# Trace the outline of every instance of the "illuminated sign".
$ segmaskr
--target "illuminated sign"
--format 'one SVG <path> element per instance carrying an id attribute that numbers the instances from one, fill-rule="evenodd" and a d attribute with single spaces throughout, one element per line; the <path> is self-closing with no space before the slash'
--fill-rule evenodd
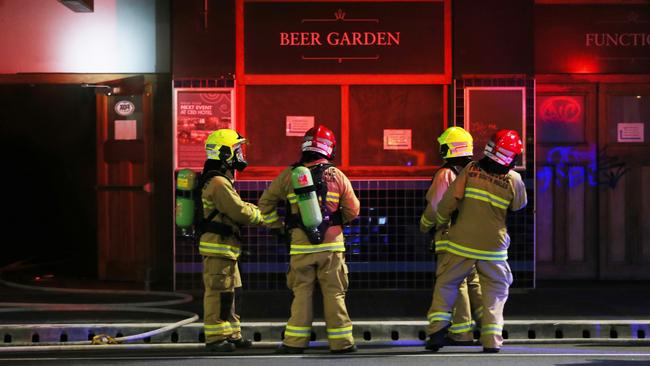
<path id="1" fill-rule="evenodd" d="M 583 102 L 581 97 L 565 96 L 554 96 L 541 99 L 542 103 L 538 108 L 538 121 L 541 123 L 550 123 L 554 122 L 567 123 L 578 123 L 582 122 L 583 114 Z"/>
<path id="2" fill-rule="evenodd" d="M 536 99 L 537 104 L 536 108 L 537 142 L 542 144 L 571 143 L 583 143 L 585 140 L 585 97 L 582 95 L 538 95 Z"/>
<path id="3" fill-rule="evenodd" d="M 650 47 L 650 33 L 585 33 L 585 46 L 588 47 Z"/>
<path id="4" fill-rule="evenodd" d="M 444 25 L 445 1 L 409 2 L 246 2 L 244 11 L 245 41 L 245 70 L 247 74 L 442 74 L 445 70 L 445 38 Z"/>
<path id="5" fill-rule="evenodd" d="M 637 73 L 646 74 L 650 67 L 650 33 L 647 28 L 650 21 L 650 8 L 646 5 L 535 5 L 535 73 Z"/>

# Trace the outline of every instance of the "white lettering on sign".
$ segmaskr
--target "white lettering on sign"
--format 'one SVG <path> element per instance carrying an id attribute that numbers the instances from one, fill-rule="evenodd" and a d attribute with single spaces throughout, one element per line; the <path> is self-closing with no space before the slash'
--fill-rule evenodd
<path id="1" fill-rule="evenodd" d="M 322 46 L 320 39 L 320 34 L 316 32 L 280 32 L 280 46 L 317 46 L 315 45 Z"/>
<path id="2" fill-rule="evenodd" d="M 400 32 L 394 32 L 381 31 L 377 32 L 330 32 L 322 38 L 320 33 L 314 32 L 280 32 L 280 46 L 298 46 L 302 47 L 311 46 L 323 46 L 321 39 L 324 39 L 328 46 L 400 46 Z"/>
<path id="3" fill-rule="evenodd" d="M 213 109 L 214 105 L 198 104 L 180 104 L 179 108 L 180 110 L 180 115 L 184 115 L 213 116 Z"/>

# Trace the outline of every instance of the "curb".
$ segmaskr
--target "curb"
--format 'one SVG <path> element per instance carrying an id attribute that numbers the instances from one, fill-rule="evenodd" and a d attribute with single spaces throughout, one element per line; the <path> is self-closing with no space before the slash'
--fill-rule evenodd
<path id="1" fill-rule="evenodd" d="M 543 343 L 601 343 L 605 342 L 620 343 L 631 342 L 645 344 L 650 344 L 650 320 L 514 320 L 505 322 L 503 333 L 505 343 L 510 344 Z M 114 337 L 118 337 L 146 332 L 166 326 L 173 323 L 74 323 L 72 324 L 12 324 L 0 325 L 1 350 L 19 346 L 60 346 L 76 342 L 88 341 L 97 335 L 104 334 Z M 354 322 L 353 336 L 359 345 L 397 346 L 420 345 L 426 338 L 425 328 L 427 324 L 425 321 L 358 321 Z M 181 327 L 169 332 L 140 340 L 129 344 L 129 346 L 163 344 L 185 346 L 204 343 L 203 323 L 196 322 Z M 252 339 L 256 347 L 277 346 L 282 339 L 286 322 L 244 322 L 241 327 L 244 337 Z M 315 344 L 327 341 L 325 322 L 313 322 L 311 341 Z"/>

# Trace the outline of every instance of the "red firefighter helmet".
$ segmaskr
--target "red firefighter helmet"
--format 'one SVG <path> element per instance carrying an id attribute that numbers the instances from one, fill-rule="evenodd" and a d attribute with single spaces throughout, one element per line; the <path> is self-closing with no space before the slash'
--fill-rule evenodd
<path id="1" fill-rule="evenodd" d="M 485 156 L 504 166 L 510 166 L 515 158 L 523 152 L 523 143 L 518 133 L 514 130 L 502 129 L 496 132 L 487 143 L 484 152 Z"/>
<path id="2" fill-rule="evenodd" d="M 336 143 L 336 141 L 333 131 L 322 125 L 317 125 L 308 130 L 305 134 L 301 148 L 303 152 L 309 151 L 321 154 L 331 160 Z"/>

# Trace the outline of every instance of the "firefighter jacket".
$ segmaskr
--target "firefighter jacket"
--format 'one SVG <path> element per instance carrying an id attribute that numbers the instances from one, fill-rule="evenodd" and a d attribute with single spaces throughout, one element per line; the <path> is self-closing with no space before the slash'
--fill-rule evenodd
<path id="1" fill-rule="evenodd" d="M 255 225 L 261 223 L 261 215 L 258 207 L 250 203 L 242 201 L 239 195 L 235 190 L 233 184 L 234 178 L 229 174 L 225 176 L 219 175 L 212 177 L 202 190 L 202 197 L 204 217 L 208 217 L 213 210 L 218 210 L 218 214 L 210 221 L 223 224 L 232 230 L 232 234 L 228 235 L 206 232 L 200 236 L 199 251 L 203 256 L 217 256 L 237 260 L 241 252 L 240 225 Z"/>
<path id="2" fill-rule="evenodd" d="M 275 178 L 264 192 L 259 201 L 259 205 L 265 225 L 270 228 L 283 230 L 284 224 L 277 211 L 277 207 L 280 202 L 285 200 L 289 203 L 288 214 L 299 214 L 298 201 L 291 182 L 292 167 L 287 167 Z M 323 184 L 327 184 L 326 207 L 331 212 L 340 211 L 342 222 L 346 223 L 351 221 L 358 216 L 360 209 L 360 202 L 356 196 L 349 180 L 344 173 L 332 165 L 323 171 L 322 178 Z M 312 244 L 303 230 L 298 227 L 292 229 L 290 233 L 290 255 L 312 253 L 329 251 L 334 252 L 345 252 L 343 231 L 341 225 L 331 225 L 324 234 L 324 241 L 320 244 Z M 303 164 L 308 168 L 318 164 L 328 163 L 327 159 L 322 159 Z"/>
<path id="3" fill-rule="evenodd" d="M 427 204 L 420 220 L 420 231 L 423 233 L 428 233 L 436 224 L 435 215 L 438 205 L 443 195 L 451 184 L 456 178 L 456 174 L 452 169 L 442 166 L 434 175 L 431 185 L 428 190 L 425 197 Z"/>
<path id="4" fill-rule="evenodd" d="M 443 196 L 437 207 L 436 218 L 436 228 L 444 227 L 449 223 L 453 212 L 458 209 L 458 216 L 445 238 L 436 241 L 436 251 L 447 251 L 463 257 L 484 260 L 502 261 L 507 259 L 507 252 L 510 242 L 506 226 L 507 210 L 516 211 L 525 207 L 527 203 L 526 189 L 520 175 L 516 172 L 511 170 L 506 174 L 491 174 L 481 169 L 477 162 L 471 162 L 462 171 Z"/>

